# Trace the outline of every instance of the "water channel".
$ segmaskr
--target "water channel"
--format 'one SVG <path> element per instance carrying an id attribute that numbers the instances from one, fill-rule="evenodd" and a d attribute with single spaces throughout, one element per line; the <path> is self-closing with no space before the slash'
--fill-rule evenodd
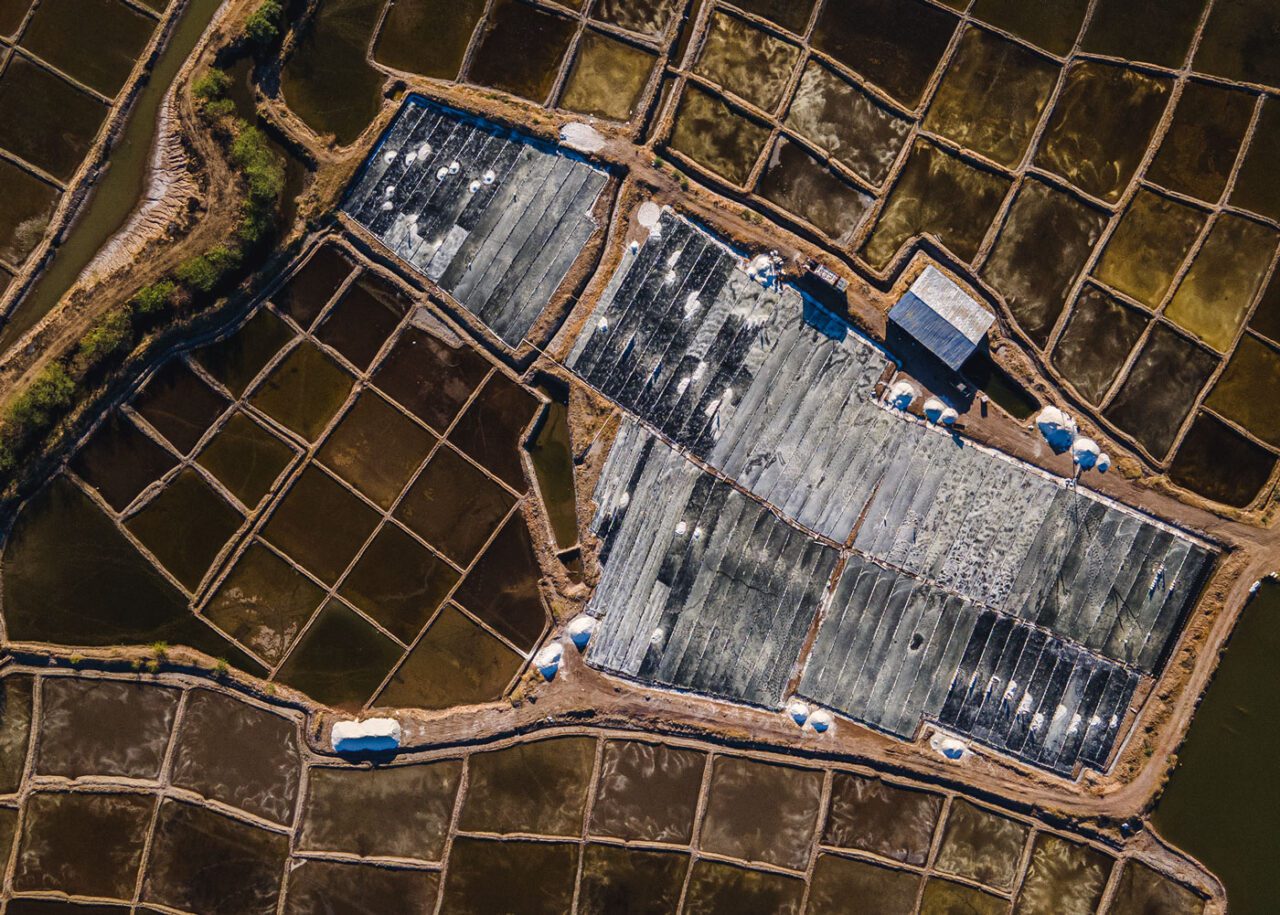
<path id="1" fill-rule="evenodd" d="M 1226 885 L 1230 915 L 1269 915 L 1275 911 L 1275 860 L 1280 841 L 1280 785 L 1275 776 L 1276 758 L 1280 751 L 1280 681 L 1275 662 L 1280 653 L 1280 582 L 1268 578 L 1246 607 L 1231 638 L 1230 645 L 1194 719 L 1176 769 L 1152 819 L 1163 838 L 1200 860 Z"/>
<path id="2" fill-rule="evenodd" d="M 138 204 L 146 185 L 160 107 L 166 94 L 223 0 L 188 0 L 178 22 L 135 101 L 121 137 L 110 152 L 109 167 L 94 189 L 66 238 L 34 284 L 14 308 L 0 333 L 0 351 L 6 349 L 54 308 L 107 241 L 125 224 Z"/>

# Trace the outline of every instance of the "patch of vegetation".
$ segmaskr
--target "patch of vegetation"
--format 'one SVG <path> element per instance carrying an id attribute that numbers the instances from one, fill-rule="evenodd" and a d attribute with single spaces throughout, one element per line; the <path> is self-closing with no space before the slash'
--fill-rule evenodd
<path id="1" fill-rule="evenodd" d="M 74 344 L 48 362 L 17 395 L 0 408 L 0 469 L 5 495 L 14 495 L 16 473 L 58 441 L 56 435 L 77 406 L 102 389 L 105 381 L 130 357 L 139 342 L 172 324 L 176 318 L 212 304 L 264 258 L 277 228 L 284 185 L 284 164 L 261 130 L 236 115 L 234 102 L 227 95 L 232 81 L 226 71 L 209 67 L 189 87 L 199 111 L 222 146 L 243 190 L 240 220 L 232 237 L 181 263 L 171 274 L 137 290 L 130 299 L 105 311 Z M 249 21 L 260 18 L 259 35 L 266 22 L 278 31 L 281 14 L 279 3 L 267 0 Z"/>
<path id="2" fill-rule="evenodd" d="M 283 12 L 282 4 L 276 0 L 264 0 L 250 16 L 245 25 L 245 36 L 251 44 L 259 48 L 268 48 L 280 37 Z"/>

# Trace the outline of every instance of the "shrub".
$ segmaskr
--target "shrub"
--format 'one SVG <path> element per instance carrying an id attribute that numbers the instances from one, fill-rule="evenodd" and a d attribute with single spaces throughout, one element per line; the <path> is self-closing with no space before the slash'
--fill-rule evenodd
<path id="1" fill-rule="evenodd" d="M 280 34 L 280 23 L 283 11 L 282 6 L 277 0 L 266 0 L 250 15 L 245 25 L 245 35 L 252 44 L 264 48 L 274 43 Z"/>
<path id="2" fill-rule="evenodd" d="M 76 388 L 75 382 L 59 362 L 51 362 L 42 369 L 28 389 L 17 397 L 10 405 L 7 418 L 27 435 L 37 434 L 48 430 L 60 416 L 72 403 Z"/>
<path id="3" fill-rule="evenodd" d="M 175 272 L 179 281 L 195 292 L 207 294 L 213 291 L 231 270 L 239 264 L 239 253 L 225 245 L 218 245 L 203 254 L 191 258 L 181 264 Z"/>
<path id="4" fill-rule="evenodd" d="M 170 280 L 162 280 L 142 288 L 134 297 L 132 301 L 132 307 L 139 315 L 153 315 L 163 310 L 171 304 L 177 288 L 176 284 Z"/>
<path id="5" fill-rule="evenodd" d="M 128 311 L 122 308 L 115 308 L 100 317 L 86 334 L 80 340 L 71 361 L 72 373 L 82 377 L 97 367 L 107 358 L 123 349 L 132 341 L 132 328 Z"/>
<path id="6" fill-rule="evenodd" d="M 232 81 L 229 74 L 218 68 L 210 68 L 194 81 L 192 88 L 192 92 L 197 99 L 207 102 L 223 99 L 226 95 L 231 86 Z"/>

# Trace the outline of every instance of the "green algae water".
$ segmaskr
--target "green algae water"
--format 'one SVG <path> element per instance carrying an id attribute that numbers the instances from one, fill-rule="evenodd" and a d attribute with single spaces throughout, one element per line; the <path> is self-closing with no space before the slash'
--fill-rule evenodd
<path id="1" fill-rule="evenodd" d="M 16 304 L 0 334 L 0 350 L 6 349 L 55 307 L 100 249 L 124 225 L 137 206 L 145 188 L 158 121 L 159 110 L 164 97 L 223 0 L 189 0 L 134 104 L 123 132 L 110 154 L 108 170 L 92 192 L 65 240 L 24 298 Z"/>
<path id="2" fill-rule="evenodd" d="M 1163 838 L 1192 855 L 1220 877 L 1226 887 L 1230 915 L 1264 915 L 1275 911 L 1274 851 L 1280 842 L 1280 787 L 1275 778 L 1275 761 L 1280 751 L 1280 683 L 1275 664 L 1280 652 L 1280 583 L 1268 578 L 1243 611 L 1226 653 L 1194 719 L 1174 773 L 1152 819 Z"/>

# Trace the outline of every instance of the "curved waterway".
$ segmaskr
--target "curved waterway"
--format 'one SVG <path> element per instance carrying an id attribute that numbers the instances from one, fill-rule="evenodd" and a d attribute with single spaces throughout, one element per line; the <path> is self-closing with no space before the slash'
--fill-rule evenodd
<path id="1" fill-rule="evenodd" d="M 1222 879 L 1226 887 L 1230 915 L 1270 915 L 1276 911 L 1275 851 L 1280 845 L 1280 783 L 1276 778 L 1277 759 L 1280 755 L 1280 678 L 1275 661 L 1280 655 L 1280 584 L 1268 578 L 1243 611 L 1226 653 L 1196 715 L 1176 769 L 1153 817 L 1157 829 L 1169 842 L 1195 856 Z"/>
<path id="2" fill-rule="evenodd" d="M 188 0 L 178 22 L 135 101 L 121 137 L 110 152 L 108 169 L 95 187 L 67 236 L 35 283 L 15 307 L 0 333 L 0 352 L 6 349 L 54 308 L 107 241 L 123 227 L 141 200 L 146 184 L 161 103 L 189 55 L 193 51 L 223 0 Z"/>

